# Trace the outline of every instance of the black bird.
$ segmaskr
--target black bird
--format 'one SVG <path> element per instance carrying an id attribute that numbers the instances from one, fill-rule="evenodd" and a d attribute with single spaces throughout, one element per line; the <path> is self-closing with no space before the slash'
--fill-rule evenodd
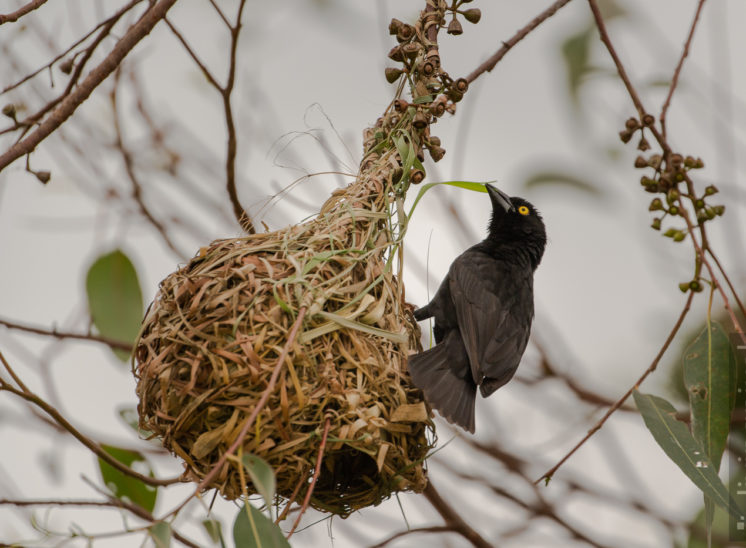
<path id="1" fill-rule="evenodd" d="M 520 197 L 510 197 L 488 184 L 487 189 L 493 208 L 487 238 L 468 249 L 453 262 L 447 275 L 430 303 L 414 312 L 417 321 L 435 317 L 434 334 L 436 345 L 428 350 L 409 357 L 408 368 L 415 385 L 423 391 L 430 405 L 448 420 L 473 433 L 475 428 L 475 402 L 477 385 L 483 397 L 487 397 L 510 380 L 516 371 L 527 344 L 534 312 L 533 303 L 533 274 L 540 262 L 546 245 L 546 232 L 543 220 L 532 204 Z"/>

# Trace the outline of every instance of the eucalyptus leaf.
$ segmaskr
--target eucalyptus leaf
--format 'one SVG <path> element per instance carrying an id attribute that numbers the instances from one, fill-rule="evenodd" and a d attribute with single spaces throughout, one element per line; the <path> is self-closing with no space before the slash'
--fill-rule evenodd
<path id="1" fill-rule="evenodd" d="M 271 466 L 264 459 L 252 454 L 247 454 L 242 456 L 242 462 L 251 479 L 252 482 L 258 493 L 263 497 L 268 508 L 271 508 L 274 500 L 276 484 L 274 472 Z"/>
<path id="2" fill-rule="evenodd" d="M 489 181 L 486 183 L 463 181 L 447 181 L 443 182 L 438 182 L 428 183 L 420 186 L 420 189 L 414 201 L 411 209 L 406 218 L 410 219 L 417 205 L 427 191 L 436 186 L 441 185 L 447 185 L 473 191 L 487 193 L 486 184 L 496 182 L 494 181 Z"/>
<path id="3" fill-rule="evenodd" d="M 716 470 L 720 470 L 720 463 L 730 429 L 730 418 L 735 401 L 736 381 L 735 360 L 728 335 L 719 323 L 711 322 L 708 330 L 707 325 L 684 352 L 683 362 L 684 382 L 689 396 L 692 418 L 692 433 L 712 462 Z"/>
<path id="4" fill-rule="evenodd" d="M 152 539 L 156 548 L 167 548 L 170 546 L 171 534 L 171 530 L 170 525 L 166 522 L 160 521 L 148 528 L 148 534 Z"/>
<path id="5" fill-rule="evenodd" d="M 235 548 L 290 548 L 290 544 L 285 537 L 281 529 L 261 512 L 250 504 L 246 503 L 239 511 L 234 522 L 233 533 Z"/>
<path id="6" fill-rule="evenodd" d="M 735 517 L 739 518 L 743 514 L 720 479 L 714 466 L 701 447 L 691 434 L 686 424 L 676 419 L 676 409 L 664 399 L 656 396 L 643 394 L 636 390 L 633 394 L 635 402 L 642 416 L 647 427 L 656 441 L 668 456 L 693 482 L 705 495 L 711 498 L 715 504 L 727 510 Z"/>
<path id="7" fill-rule="evenodd" d="M 130 259 L 119 249 L 98 258 L 89 268 L 86 279 L 86 290 L 89 309 L 93 323 L 102 336 L 127 343 L 134 343 L 139 331 L 144 312 L 142 294 L 136 271 Z M 124 362 L 128 359 L 129 353 L 118 349 L 114 353 Z"/>
<path id="8" fill-rule="evenodd" d="M 150 513 L 154 510 L 157 496 L 157 489 L 137 479 L 123 473 L 99 458 L 98 462 L 103 482 L 117 499 L 125 499 L 141 507 Z M 102 444 L 101 448 L 121 463 L 131 468 L 134 466 L 138 471 L 153 477 L 152 469 L 146 460 L 140 453 L 113 446 Z"/>

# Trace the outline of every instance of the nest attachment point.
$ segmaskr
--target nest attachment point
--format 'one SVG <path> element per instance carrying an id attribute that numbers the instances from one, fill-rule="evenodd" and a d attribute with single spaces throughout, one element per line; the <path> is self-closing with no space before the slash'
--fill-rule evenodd
<path id="1" fill-rule="evenodd" d="M 141 427 L 159 436 L 165 447 L 185 461 L 185 479 L 198 481 L 206 476 L 235 439 L 264 392 L 300 307 L 308 309 L 302 327 L 291 346 L 274 390 L 249 431 L 240 450 L 263 457 L 275 470 L 278 495 L 287 500 L 301 501 L 312 479 L 326 417 L 331 420 L 323 461 L 310 504 L 317 509 L 344 516 L 357 509 L 379 503 L 396 491 L 421 491 L 427 483 L 424 460 L 434 443 L 434 429 L 421 393 L 412 385 L 406 370 L 406 354 L 419 348 L 419 329 L 403 297 L 403 286 L 390 269 L 393 239 L 391 221 L 392 195 L 388 182 L 372 173 L 333 195 L 315 219 L 280 231 L 215 241 L 184 266 L 164 279 L 145 319 L 136 348 L 135 370 Z M 256 492 L 251 485 L 242 486 L 237 462 L 229 459 L 209 486 L 229 499 Z"/>

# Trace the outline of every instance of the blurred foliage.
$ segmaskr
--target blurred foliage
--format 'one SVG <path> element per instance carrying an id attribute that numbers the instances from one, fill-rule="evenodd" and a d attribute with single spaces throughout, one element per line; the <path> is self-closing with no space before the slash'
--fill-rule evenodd
<path id="1" fill-rule="evenodd" d="M 155 507 L 157 496 L 157 489 L 123 473 L 99 458 L 99 469 L 104 483 L 115 497 L 131 502 L 152 513 Z M 146 459 L 138 452 L 103 444 L 100 446 L 110 455 L 123 464 L 154 478 L 153 471 Z"/>

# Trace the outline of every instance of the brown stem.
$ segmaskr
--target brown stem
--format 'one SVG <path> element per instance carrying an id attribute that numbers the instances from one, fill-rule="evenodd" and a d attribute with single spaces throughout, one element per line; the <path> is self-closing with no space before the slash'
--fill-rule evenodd
<path id="1" fill-rule="evenodd" d="M 684 307 L 666 340 L 656 356 L 650 365 L 630 389 L 620 398 L 570 451 L 556 464 L 538 479 L 534 483 L 538 483 L 544 480 L 548 482 L 560 467 L 601 428 L 612 414 L 618 410 L 639 386 L 655 369 L 679 330 L 689 310 L 694 294 L 690 291 Z"/>
<path id="2" fill-rule="evenodd" d="M 71 339 L 89 341 L 105 344 L 113 349 L 117 349 L 129 352 L 132 350 L 132 345 L 125 342 L 91 334 L 64 332 L 53 329 L 49 330 L 20 324 L 6 320 L 0 318 L 0 325 L 7 327 L 7 328 L 34 334 L 52 337 L 59 339 Z"/>
<path id="3" fill-rule="evenodd" d="M 700 15 L 705 0 L 699 0 L 695 14 L 680 58 L 674 72 L 667 96 L 663 105 L 659 119 L 660 120 L 662 136 L 666 139 L 666 115 L 675 90 L 677 86 L 680 73 L 682 69 L 684 61 L 688 55 L 689 50 Z"/>
<path id="4" fill-rule="evenodd" d="M 453 530 L 458 533 L 473 544 L 476 548 L 490 548 L 495 546 L 481 537 L 477 531 L 470 527 L 452 507 L 445 501 L 434 487 L 429 481 L 424 491 L 424 495 L 435 509 L 443 518 L 448 526 L 453 527 Z"/>
<path id="5" fill-rule="evenodd" d="M 147 10 L 135 24 L 130 27 L 102 62 L 91 71 L 88 75 L 50 114 L 39 126 L 26 137 L 13 145 L 0 156 L 0 171 L 17 159 L 31 152 L 40 143 L 68 119 L 75 111 L 91 94 L 119 65 L 127 55 L 154 27 L 165 15 L 177 0 L 160 0 Z"/>
<path id="6" fill-rule="evenodd" d="M 154 486 L 169 485 L 180 482 L 180 478 L 160 479 L 147 476 L 139 473 L 126 466 L 107 453 L 101 446 L 83 434 L 70 423 L 51 405 L 28 389 L 19 379 L 5 358 L 2 352 L 0 352 L 0 361 L 11 376 L 21 388 L 20 390 L 14 387 L 0 378 L 0 389 L 10 392 L 40 408 L 56 422 L 101 459 L 119 471 L 144 483 Z"/>
<path id="7" fill-rule="evenodd" d="M 452 526 L 436 526 L 432 527 L 425 527 L 415 528 L 398 532 L 390 536 L 384 540 L 374 545 L 369 546 L 369 548 L 382 548 L 395 540 L 404 536 L 420 533 L 438 533 L 459 532 Z"/>
<path id="8" fill-rule="evenodd" d="M 46 3 L 47 0 L 34 0 L 29 2 L 17 10 L 11 13 L 4 15 L 0 13 L 0 25 L 10 22 L 14 22 L 16 21 L 25 15 L 37 9 Z"/>
<path id="9" fill-rule="evenodd" d="M 478 77 L 485 72 L 490 72 L 496 65 L 507 53 L 512 48 L 545 20 L 552 16 L 562 7 L 571 1 L 569 0 L 558 0 L 551 5 L 517 32 L 517 33 L 506 42 L 502 42 L 502 46 L 489 58 L 481 64 L 466 77 L 467 82 L 471 83 Z"/>
<path id="10" fill-rule="evenodd" d="M 321 469 L 323 456 L 326 443 L 330 427 L 330 417 L 327 415 L 325 422 L 324 428 L 315 467 L 311 482 L 306 492 L 302 505 L 293 525 L 287 536 L 288 540 L 290 538 L 298 526 L 303 515 L 307 509 Z"/>

